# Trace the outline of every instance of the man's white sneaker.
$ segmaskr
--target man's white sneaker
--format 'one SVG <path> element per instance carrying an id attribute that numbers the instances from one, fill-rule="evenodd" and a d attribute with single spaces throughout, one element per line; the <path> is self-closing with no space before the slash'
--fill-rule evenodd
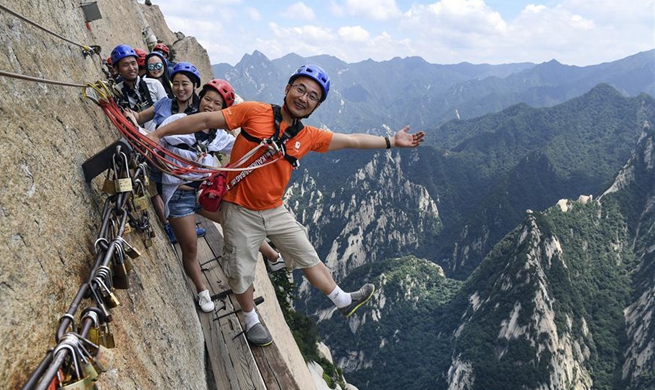
<path id="1" fill-rule="evenodd" d="M 284 260 L 281 255 L 278 252 L 278 256 L 276 260 L 272 261 L 267 258 L 265 258 L 269 268 L 271 272 L 275 272 L 281 270 L 285 268 L 285 264 Z"/>
<path id="2" fill-rule="evenodd" d="M 214 303 L 211 299 L 209 292 L 209 290 L 202 290 L 198 295 L 198 303 L 202 311 L 207 313 L 212 312 L 214 311 L 215 307 Z"/>

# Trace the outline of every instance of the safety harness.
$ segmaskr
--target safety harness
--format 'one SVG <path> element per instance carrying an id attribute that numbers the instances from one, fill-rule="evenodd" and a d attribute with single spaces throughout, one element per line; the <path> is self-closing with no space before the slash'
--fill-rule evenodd
<path id="1" fill-rule="evenodd" d="M 120 98 L 119 105 L 122 107 L 127 107 L 137 112 L 144 110 L 152 106 L 154 103 L 153 101 L 146 83 L 143 78 L 140 78 L 138 85 L 138 95 L 135 90 L 131 89 L 123 82 L 122 91 L 122 95 Z M 130 104 L 129 97 L 131 97 L 136 101 L 135 105 Z"/>
<path id="2" fill-rule="evenodd" d="M 227 172 L 223 171 L 213 175 L 201 184 L 198 193 L 198 202 L 205 209 L 212 212 L 218 210 L 222 197 L 232 188 L 233 188 L 246 177 L 255 169 L 273 162 L 268 162 L 273 156 L 280 153 L 295 169 L 300 165 L 297 159 L 286 154 L 285 144 L 299 133 L 305 127 L 300 120 L 296 120 L 293 125 L 288 127 L 280 137 L 280 125 L 283 119 L 280 106 L 271 104 L 273 112 L 275 132 L 270 138 L 262 139 L 253 136 L 242 129 L 240 134 L 249 141 L 257 143 L 258 147 L 245 155 L 238 161 L 229 166 L 238 167 L 242 165 L 251 157 L 255 150 L 264 145 L 270 146 L 264 153 L 233 178 L 228 184 L 227 179 Z"/>
<path id="3" fill-rule="evenodd" d="M 210 129 L 208 133 L 204 133 L 201 131 L 194 133 L 195 143 L 191 145 L 183 142 L 176 144 L 170 143 L 170 140 L 167 142 L 172 146 L 176 148 L 184 150 L 193 151 L 201 155 L 208 153 L 208 146 L 213 142 L 217 135 L 217 129 Z"/>
<path id="4" fill-rule="evenodd" d="M 287 155 L 285 146 L 288 141 L 299 133 L 304 127 L 302 121 L 296 120 L 293 125 L 288 127 L 280 138 L 280 125 L 283 120 L 280 105 L 271 104 L 272 110 L 273 110 L 275 130 L 274 134 L 270 138 L 262 140 L 247 133 L 244 129 L 241 129 L 241 134 L 248 140 L 252 142 L 259 143 L 265 142 L 270 145 L 273 145 L 283 152 L 284 157 L 292 166 L 295 170 L 300 166 L 297 158 Z"/>

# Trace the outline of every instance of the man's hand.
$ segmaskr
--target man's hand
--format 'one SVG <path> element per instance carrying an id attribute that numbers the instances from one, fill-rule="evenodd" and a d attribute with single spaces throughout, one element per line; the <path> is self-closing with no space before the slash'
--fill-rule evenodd
<path id="1" fill-rule="evenodd" d="M 124 112 L 124 116 L 129 119 L 132 123 L 134 125 L 138 127 L 139 122 L 138 119 L 138 113 L 131 110 L 132 109 L 126 108 L 122 111 Z"/>
<path id="2" fill-rule="evenodd" d="M 421 131 L 417 133 L 412 134 L 408 133 L 410 126 L 406 126 L 397 133 L 391 138 L 392 147 L 406 148 L 415 147 L 422 143 L 425 137 L 425 133 Z"/>

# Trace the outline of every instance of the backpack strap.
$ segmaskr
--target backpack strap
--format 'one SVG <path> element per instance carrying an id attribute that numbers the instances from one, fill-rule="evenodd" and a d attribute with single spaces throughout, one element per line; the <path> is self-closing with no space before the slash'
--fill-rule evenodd
<path id="1" fill-rule="evenodd" d="M 143 99 L 144 98 L 145 98 L 147 102 L 147 106 L 143 106 L 142 109 L 143 110 L 150 107 L 154 104 L 152 97 L 145 81 L 144 78 L 140 78 L 139 88 L 139 92 Z"/>

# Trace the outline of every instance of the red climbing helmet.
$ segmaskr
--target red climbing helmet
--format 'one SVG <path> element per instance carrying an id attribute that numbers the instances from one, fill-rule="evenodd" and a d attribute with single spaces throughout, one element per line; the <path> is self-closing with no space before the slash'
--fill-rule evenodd
<path id="1" fill-rule="evenodd" d="M 146 57 L 148 53 L 146 51 L 139 48 L 135 48 L 134 51 L 136 52 L 137 56 L 137 63 L 139 67 L 145 67 L 146 65 Z"/>
<path id="2" fill-rule="evenodd" d="M 235 95 L 233 87 L 227 81 L 220 79 L 213 79 L 207 83 L 203 86 L 203 90 L 210 88 L 216 90 L 220 94 L 223 99 L 224 103 L 224 108 L 231 107 L 234 103 L 235 99 Z"/>
<path id="3" fill-rule="evenodd" d="M 165 44 L 161 43 L 157 43 L 153 48 L 152 51 L 160 51 L 166 54 L 167 57 L 171 56 L 170 55 L 170 49 Z"/>

